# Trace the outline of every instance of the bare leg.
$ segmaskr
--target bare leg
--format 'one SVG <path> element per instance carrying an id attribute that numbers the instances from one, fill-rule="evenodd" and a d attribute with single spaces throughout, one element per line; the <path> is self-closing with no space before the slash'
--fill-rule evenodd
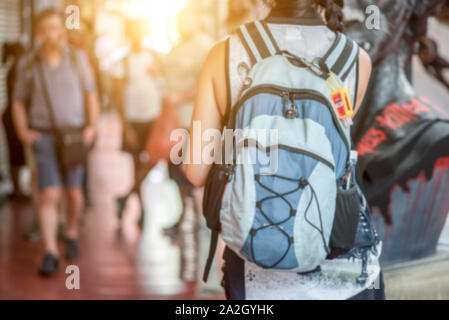
<path id="1" fill-rule="evenodd" d="M 31 226 L 27 231 L 25 235 L 26 238 L 31 241 L 36 241 L 40 239 L 41 236 L 38 219 L 39 221 L 39 198 L 38 177 L 37 172 L 35 168 L 30 167 L 31 173 L 31 194 L 32 202 L 34 210 L 33 219 Z"/>
<path id="2" fill-rule="evenodd" d="M 141 162 L 137 160 L 135 160 L 135 181 L 133 187 L 129 193 L 128 192 L 127 199 L 131 194 L 136 193 L 140 194 L 141 185 L 148 175 L 149 173 L 154 167 L 157 163 L 152 162 L 144 163 Z"/>
<path id="3" fill-rule="evenodd" d="M 143 182 L 149 173 L 154 167 L 157 164 L 152 162 L 144 163 L 140 162 L 136 157 L 134 157 L 135 179 L 132 189 L 123 197 L 118 199 L 118 207 L 119 205 L 118 214 L 120 220 L 123 214 L 123 211 L 126 205 L 126 203 L 130 196 L 135 193 L 138 197 L 139 203 L 141 207 L 141 214 L 143 215 L 143 207 L 144 209 L 143 202 L 141 192 L 141 186 Z M 141 215 L 139 223 L 141 226 L 143 223 L 143 217 Z"/>
<path id="4" fill-rule="evenodd" d="M 134 189 L 134 192 L 137 194 L 141 208 L 141 215 L 139 221 L 139 226 L 143 228 L 144 218 L 144 204 L 141 192 L 141 187 L 143 182 L 146 178 L 151 170 L 153 169 L 156 164 L 157 163 L 149 162 L 147 163 L 140 163 L 136 177 Z"/>
<path id="5" fill-rule="evenodd" d="M 20 171 L 21 167 L 17 166 L 12 166 L 10 169 L 10 173 L 13 185 L 13 195 L 18 197 L 22 195 L 19 179 Z"/>
<path id="6" fill-rule="evenodd" d="M 68 239 L 76 240 L 79 235 L 79 224 L 81 215 L 83 211 L 84 206 L 84 202 L 83 191 L 81 187 L 66 189 L 67 199 L 67 214 L 66 218 L 67 222 L 67 226 L 66 235 Z"/>
<path id="7" fill-rule="evenodd" d="M 58 206 L 60 198 L 61 192 L 60 188 L 56 187 L 48 188 L 41 191 L 39 197 L 40 198 L 38 210 L 40 221 L 40 227 L 42 235 L 43 241 L 44 249 L 46 253 L 50 253 L 56 256 L 59 255 L 57 243 L 58 212 Z"/>
<path id="8" fill-rule="evenodd" d="M 38 211 L 39 205 L 39 196 L 38 179 L 38 175 L 36 169 L 31 169 L 31 194 L 33 206 L 36 212 Z"/>

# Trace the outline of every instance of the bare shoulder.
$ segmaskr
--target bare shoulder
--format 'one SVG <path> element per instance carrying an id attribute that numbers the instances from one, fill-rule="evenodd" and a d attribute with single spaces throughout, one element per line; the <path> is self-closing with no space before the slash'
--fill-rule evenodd
<path id="1" fill-rule="evenodd" d="M 209 52 L 208 56 L 205 63 L 205 69 L 211 72 L 215 73 L 218 69 L 224 62 L 225 61 L 226 47 L 226 40 L 225 40 L 218 42 L 213 46 Z"/>
<path id="2" fill-rule="evenodd" d="M 355 107 L 356 112 L 357 112 L 365 96 L 367 90 L 371 75 L 372 67 L 371 59 L 367 52 L 360 48 L 359 57 L 358 79 L 357 98 L 357 104 Z"/>
<path id="3" fill-rule="evenodd" d="M 371 59 L 369 55 L 365 50 L 361 49 L 360 48 L 359 57 L 359 62 L 360 70 L 364 72 L 365 73 L 371 73 L 372 65 Z"/>

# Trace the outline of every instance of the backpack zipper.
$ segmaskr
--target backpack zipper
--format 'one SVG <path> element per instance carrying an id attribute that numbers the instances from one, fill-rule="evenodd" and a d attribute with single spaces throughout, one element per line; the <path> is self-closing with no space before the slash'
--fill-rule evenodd
<path id="1" fill-rule="evenodd" d="M 314 100 L 321 103 L 327 107 L 331 113 L 334 124 L 348 150 L 347 161 L 346 160 L 348 166 L 350 159 L 350 151 L 351 149 L 349 144 L 344 133 L 341 128 L 339 121 L 336 115 L 327 99 L 320 93 L 316 91 L 307 89 L 291 89 L 279 86 L 273 85 L 258 85 L 248 90 L 243 96 L 238 104 L 234 107 L 232 111 L 231 124 L 230 128 L 235 129 L 236 116 L 239 110 L 247 100 L 261 93 L 268 93 L 279 96 L 285 101 L 287 98 L 287 94 L 289 100 L 294 103 L 294 99 Z"/>
<path id="2" fill-rule="evenodd" d="M 265 147 L 261 145 L 258 141 L 254 141 L 256 142 L 256 146 L 259 150 L 267 152 L 271 152 L 271 149 L 276 149 L 276 148 L 307 156 L 313 158 L 318 161 L 324 164 L 334 171 L 335 171 L 335 166 L 328 160 L 323 157 L 318 155 L 315 153 L 302 149 L 281 144 L 270 146 Z M 249 143 L 253 141 L 249 139 L 246 139 L 243 141 L 245 149 L 249 147 Z"/>

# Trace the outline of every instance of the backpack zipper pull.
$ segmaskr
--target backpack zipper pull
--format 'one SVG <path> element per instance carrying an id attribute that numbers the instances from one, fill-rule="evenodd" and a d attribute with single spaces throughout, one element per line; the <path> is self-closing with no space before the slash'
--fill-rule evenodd
<path id="1" fill-rule="evenodd" d="M 289 119 L 293 119 L 298 117 L 298 110 L 297 106 L 294 101 L 293 94 L 288 92 L 284 92 L 282 96 L 283 98 L 283 114 L 285 118 Z"/>

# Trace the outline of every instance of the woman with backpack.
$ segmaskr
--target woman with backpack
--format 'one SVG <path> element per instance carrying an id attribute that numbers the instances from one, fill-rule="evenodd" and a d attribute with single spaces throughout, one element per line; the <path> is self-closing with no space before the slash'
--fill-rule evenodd
<path id="1" fill-rule="evenodd" d="M 351 152 L 350 126 L 366 92 L 371 71 L 369 55 L 343 34 L 343 0 L 277 0 L 266 2 L 272 9 L 267 19 L 242 26 L 237 32 L 215 46 L 211 51 L 203 69 L 193 116 L 188 159 L 201 159 L 205 150 L 210 150 L 210 140 L 202 142 L 201 149 L 195 139 L 212 130 L 235 129 L 231 147 L 232 153 L 223 152 L 220 161 L 213 164 L 204 162 L 186 165 L 186 175 L 194 185 L 205 186 L 204 213 L 209 226 L 214 232 L 211 240 L 216 244 L 218 231 L 227 245 L 224 255 L 224 283 L 227 299 L 288 299 L 292 300 L 315 299 L 384 299 L 383 281 L 379 264 L 379 241 L 369 241 L 355 248 L 367 234 L 366 240 L 376 238 L 361 194 L 352 177 L 355 160 Z M 238 162 L 239 156 L 247 149 L 265 152 L 270 157 L 276 152 L 277 162 L 265 172 L 259 163 Z M 261 139 L 250 130 L 275 129 L 277 141 Z M 214 155 L 218 156 L 223 141 L 215 142 Z M 201 124 L 201 132 L 193 132 L 195 122 Z M 225 151 L 229 150 L 228 140 L 224 139 Z M 215 251 L 211 245 L 210 261 Z"/>

